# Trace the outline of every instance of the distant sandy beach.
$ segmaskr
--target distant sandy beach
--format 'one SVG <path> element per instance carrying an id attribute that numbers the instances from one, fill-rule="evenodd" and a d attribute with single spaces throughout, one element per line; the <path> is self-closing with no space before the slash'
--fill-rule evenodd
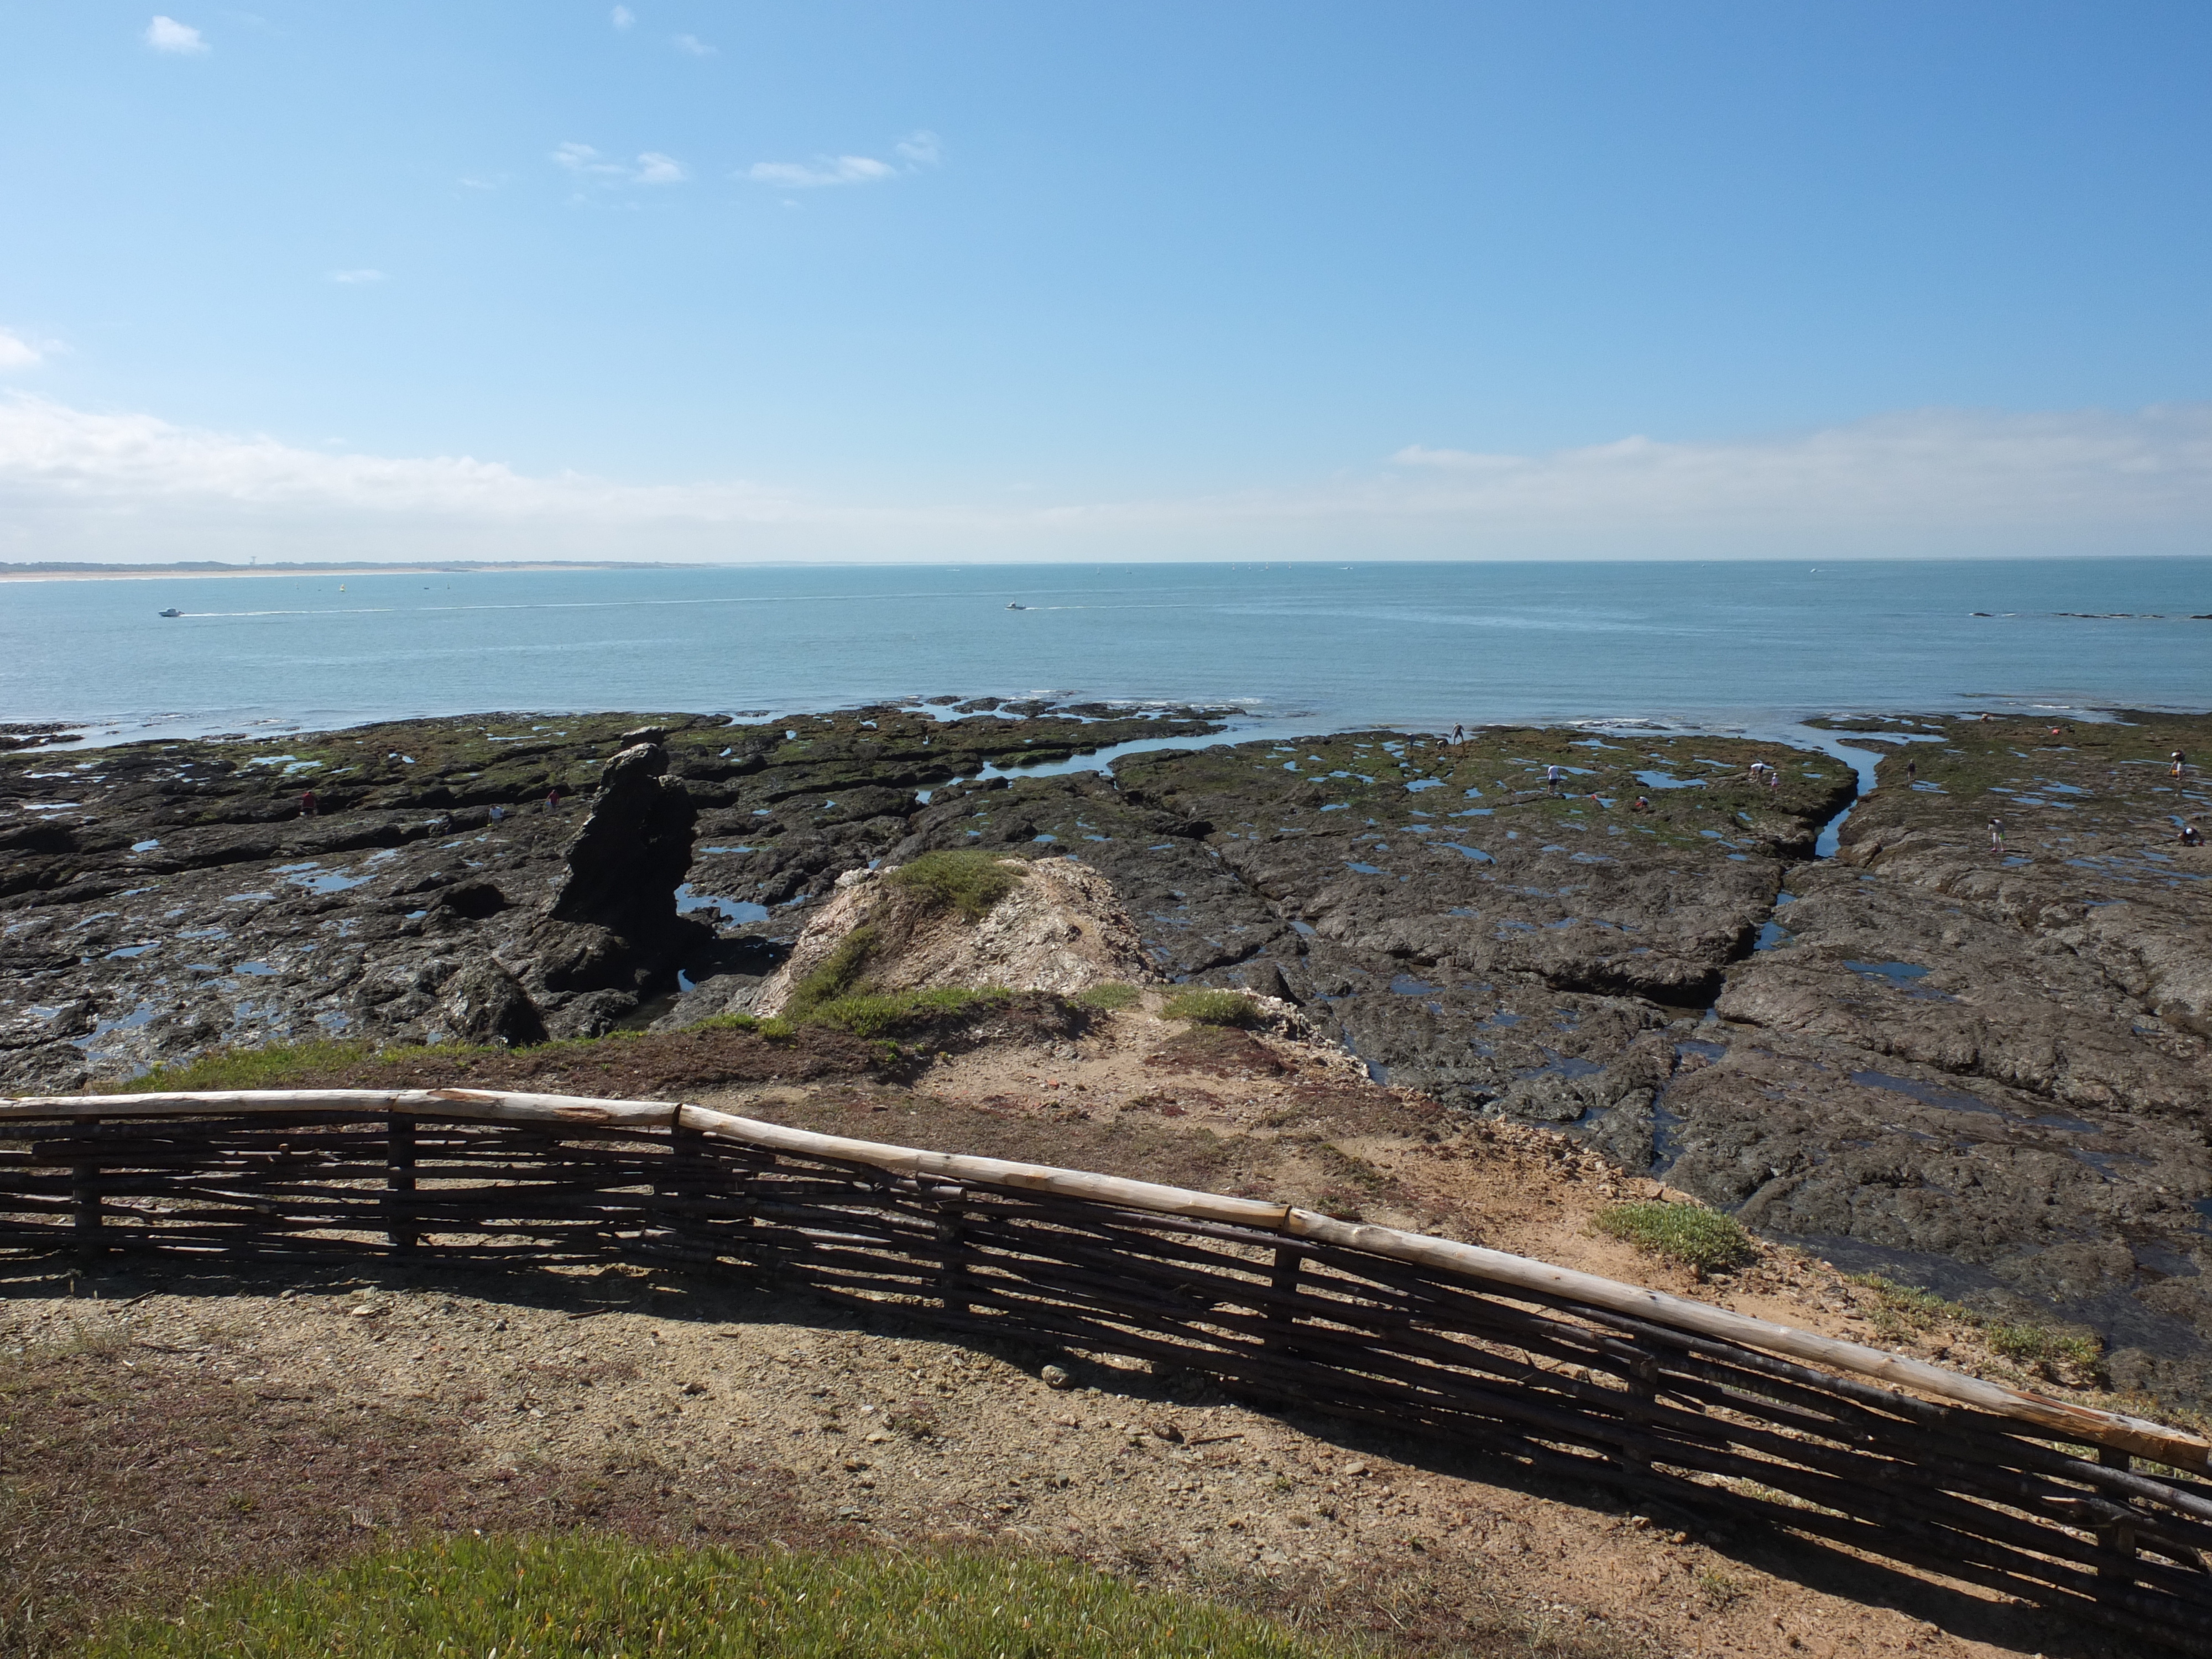
<path id="1" fill-rule="evenodd" d="M 351 577 L 395 574 L 475 574 L 558 571 L 661 568 L 671 567 L 617 562 L 551 562 L 453 566 L 412 565 L 363 565 L 275 568 L 251 567 L 218 569 L 118 567 L 89 570 L 0 570 L 0 582 L 226 580 L 242 577 L 284 578 Z"/>

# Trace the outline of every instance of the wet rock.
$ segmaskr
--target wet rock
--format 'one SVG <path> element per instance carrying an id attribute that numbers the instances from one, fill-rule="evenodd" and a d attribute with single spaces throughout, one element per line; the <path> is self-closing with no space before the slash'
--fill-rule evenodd
<path id="1" fill-rule="evenodd" d="M 563 854 L 568 869 L 548 913 L 554 921 L 599 927 L 641 949 L 651 949 L 672 938 L 680 927 L 674 894 L 689 871 L 695 810 L 681 782 L 667 778 L 668 756 L 659 742 L 643 742 L 624 748 L 607 763 L 586 820 Z"/>
<path id="2" fill-rule="evenodd" d="M 454 1037 L 465 1042 L 520 1047 L 544 1041 L 547 1034 L 543 1018 L 520 983 L 495 963 L 481 960 L 461 969 L 441 988 L 443 1013 Z"/>

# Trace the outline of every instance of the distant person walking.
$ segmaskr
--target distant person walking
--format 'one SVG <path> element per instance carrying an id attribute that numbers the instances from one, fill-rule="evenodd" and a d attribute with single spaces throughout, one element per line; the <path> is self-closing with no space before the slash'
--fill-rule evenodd
<path id="1" fill-rule="evenodd" d="M 1546 778 L 1550 793 L 1556 796 L 1559 794 L 1564 775 L 1561 766 L 1551 763 L 1547 769 Z"/>
<path id="2" fill-rule="evenodd" d="M 1465 741 L 1465 732 L 1463 724 L 1455 724 L 1454 729 L 1451 740 L 1455 746 L 1462 746 Z"/>
<path id="3" fill-rule="evenodd" d="M 2178 780 L 2183 777 L 2186 763 L 2185 751 L 2177 748 L 2171 755 L 2171 775 Z"/>
<path id="4" fill-rule="evenodd" d="M 1993 817 L 1989 822 L 1990 842 L 1990 849 L 1993 854 L 2001 854 L 2004 851 L 2003 826 L 2002 818 Z"/>
<path id="5" fill-rule="evenodd" d="M 319 817 L 319 803 L 315 792 L 310 788 L 302 792 L 300 802 L 301 817 Z"/>
<path id="6" fill-rule="evenodd" d="M 549 812 L 554 812 L 559 810 L 562 801 L 562 792 L 556 787 L 550 791 L 544 804 L 544 810 Z"/>
<path id="7" fill-rule="evenodd" d="M 1909 783 L 1917 781 L 1917 761 L 1908 758 L 1905 769 L 1905 774 Z"/>

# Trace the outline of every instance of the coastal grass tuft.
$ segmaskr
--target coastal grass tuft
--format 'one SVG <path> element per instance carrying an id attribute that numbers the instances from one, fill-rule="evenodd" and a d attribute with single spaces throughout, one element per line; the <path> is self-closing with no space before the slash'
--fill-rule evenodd
<path id="1" fill-rule="evenodd" d="M 816 1008 L 860 991 L 867 963 L 878 947 L 878 936 L 872 927 L 864 925 L 853 928 L 815 969 L 794 987 L 785 1006 L 785 1017 L 794 1021 L 804 1020 Z"/>
<path id="2" fill-rule="evenodd" d="M 926 853 L 907 864 L 885 872 L 889 881 L 938 908 L 951 908 L 970 923 L 980 921 L 1026 877 L 1026 871 L 997 854 L 975 849 L 953 849 Z"/>
<path id="3" fill-rule="evenodd" d="M 1013 996 L 1012 992 L 994 987 L 979 989 L 941 988 L 884 994 L 854 993 L 816 1004 L 799 1017 L 803 1024 L 838 1029 L 865 1039 L 895 1038 L 944 1018 L 973 1013 L 986 1006 L 1001 1006 Z"/>
<path id="4" fill-rule="evenodd" d="M 1266 1024 L 1266 1013 L 1258 1002 L 1242 992 L 1217 989 L 1189 989 L 1170 995 L 1161 1006 L 1163 1017 L 1208 1025 L 1250 1028 Z"/>
<path id="5" fill-rule="evenodd" d="M 1876 1273 L 1847 1276 L 1849 1282 L 1871 1294 L 1862 1304 L 1879 1340 L 1890 1344 L 1946 1327 L 1980 1328 L 1983 1317 L 1970 1309 L 1917 1287 L 1899 1283 Z"/>
<path id="6" fill-rule="evenodd" d="M 1652 1201 L 1613 1205 L 1595 1218 L 1598 1231 L 1689 1267 L 1698 1275 L 1747 1264 L 1757 1257 L 1750 1236 L 1733 1218 L 1698 1206 Z"/>
<path id="7" fill-rule="evenodd" d="M 2102 1354 L 2096 1337 L 2081 1332 L 2060 1330 L 2030 1322 L 1993 1322 L 1973 1310 L 1913 1286 L 1899 1284 L 1876 1273 L 1850 1276 L 1850 1282 L 1871 1294 L 1870 1305 L 1863 1304 L 1880 1340 L 1891 1342 L 1949 1326 L 1978 1332 L 1989 1349 L 2002 1358 L 2053 1377 L 2060 1368 L 2094 1372 Z"/>
<path id="8" fill-rule="evenodd" d="M 1109 981 L 1093 986 L 1080 993 L 1073 1000 L 1081 1006 L 1103 1011 L 1121 1011 L 1139 1006 L 1142 1000 L 1142 992 L 1138 987 L 1125 982 Z"/>
<path id="9" fill-rule="evenodd" d="M 2094 1336 L 2086 1334 L 2060 1331 L 2033 1323 L 1991 1323 L 1984 1334 L 1991 1351 L 2017 1364 L 2034 1367 L 2047 1373 L 2060 1366 L 2082 1370 L 2094 1370 L 2101 1354 L 2100 1345 Z"/>
<path id="10" fill-rule="evenodd" d="M 188 1092 L 282 1089 L 304 1078 L 362 1067 L 374 1060 L 374 1045 L 363 1040 L 348 1039 L 277 1043 L 251 1048 L 227 1048 L 203 1054 L 181 1064 L 155 1067 L 135 1078 L 94 1084 L 94 1091 L 106 1093 Z"/>
<path id="11" fill-rule="evenodd" d="M 1216 1659 L 1326 1659 L 1356 1650 L 1304 1638 L 1265 1619 L 1179 1595 L 1143 1589 L 1073 1561 L 980 1553 L 786 1553 L 753 1557 L 720 1548 L 669 1550 L 589 1534 L 544 1538 L 458 1537 L 362 1557 L 326 1573 L 239 1585 L 167 1620 L 136 1619 L 115 1625 L 82 1650 L 85 1659 L 412 1659 L 417 1655 L 526 1655 L 532 1659 L 604 1659 L 617 1654 L 675 1659 L 841 1659 L 862 1653 L 892 1659 L 1163 1659 L 1208 1655 Z"/>

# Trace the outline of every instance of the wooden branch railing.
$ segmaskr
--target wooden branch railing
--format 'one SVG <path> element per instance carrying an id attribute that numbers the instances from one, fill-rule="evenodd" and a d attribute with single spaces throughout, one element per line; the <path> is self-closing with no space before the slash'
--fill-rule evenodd
<path id="1" fill-rule="evenodd" d="M 1493 1250 L 1264 1202 L 1042 1166 L 849 1140 L 685 1105 L 491 1091 L 349 1090 L 72 1097 L 0 1102 L 0 1253 L 65 1253 L 85 1261 L 146 1249 L 285 1259 L 393 1255 L 416 1261 L 674 1260 L 976 1334 L 1048 1342 L 1201 1372 L 1255 1394 L 1513 1458 L 1546 1474 L 1733 1513 L 2082 1616 L 2170 1650 L 2212 1656 L 2212 1444 L 2185 1431 L 2008 1388 L 1913 1359 Z"/>

